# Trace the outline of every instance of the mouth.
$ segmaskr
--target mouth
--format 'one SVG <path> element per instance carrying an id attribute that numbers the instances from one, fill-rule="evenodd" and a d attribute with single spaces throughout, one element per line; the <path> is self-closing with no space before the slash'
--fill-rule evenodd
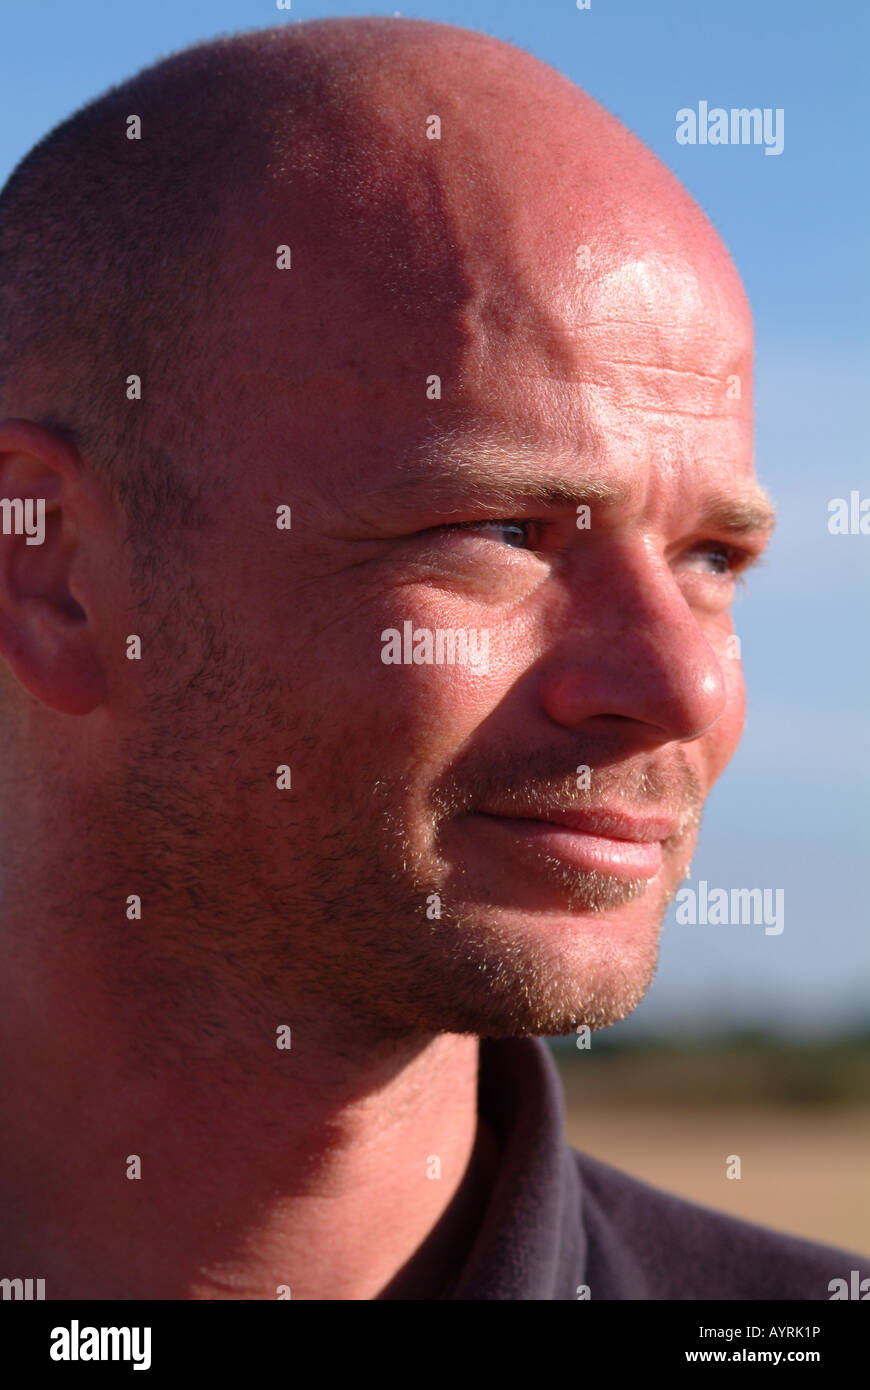
<path id="1" fill-rule="evenodd" d="M 517 815 L 517 810 L 480 810 L 470 814 L 485 833 L 513 846 L 515 851 L 523 849 L 556 859 L 577 870 L 601 873 L 628 879 L 652 879 L 661 869 L 663 861 L 663 843 L 678 833 L 679 825 L 673 818 L 632 816 L 621 810 L 605 809 L 593 811 L 552 806 Z"/>

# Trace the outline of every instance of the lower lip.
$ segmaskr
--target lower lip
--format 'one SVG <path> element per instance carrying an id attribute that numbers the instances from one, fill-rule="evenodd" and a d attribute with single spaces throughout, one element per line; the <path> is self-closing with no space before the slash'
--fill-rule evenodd
<path id="1" fill-rule="evenodd" d="M 518 845 L 523 844 L 581 870 L 605 873 L 618 877 L 652 879 L 662 866 L 662 849 L 660 841 L 639 842 L 585 834 L 554 823 L 540 820 L 478 814 L 475 819 L 507 833 Z"/>

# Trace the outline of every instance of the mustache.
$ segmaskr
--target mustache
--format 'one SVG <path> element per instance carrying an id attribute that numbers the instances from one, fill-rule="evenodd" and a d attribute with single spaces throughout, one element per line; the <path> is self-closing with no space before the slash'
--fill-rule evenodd
<path id="1" fill-rule="evenodd" d="M 590 751 L 576 757 L 568 770 L 565 749 L 530 753 L 504 752 L 484 757 L 479 752 L 451 765 L 432 792 L 432 801 L 437 817 L 446 818 L 496 805 L 543 816 L 548 808 L 582 808 L 591 812 L 615 809 L 669 815 L 679 823 L 678 839 L 699 824 L 705 798 L 702 782 L 680 747 L 667 754 L 619 761 L 612 755 L 595 757 Z M 590 769 L 584 776 L 577 769 Z"/>

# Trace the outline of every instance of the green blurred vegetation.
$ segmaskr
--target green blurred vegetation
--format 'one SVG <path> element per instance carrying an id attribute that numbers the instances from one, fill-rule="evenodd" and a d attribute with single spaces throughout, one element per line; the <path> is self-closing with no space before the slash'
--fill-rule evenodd
<path id="1" fill-rule="evenodd" d="M 800 1042 L 749 1030 L 724 1036 L 682 1035 L 671 1040 L 660 1037 L 613 1039 L 604 1031 L 592 1034 L 589 1049 L 578 1049 L 574 1037 L 547 1040 L 560 1069 L 567 1105 L 584 1103 L 654 1105 L 772 1104 L 811 1108 L 862 1106 L 870 1108 L 870 1029 L 832 1040 Z"/>

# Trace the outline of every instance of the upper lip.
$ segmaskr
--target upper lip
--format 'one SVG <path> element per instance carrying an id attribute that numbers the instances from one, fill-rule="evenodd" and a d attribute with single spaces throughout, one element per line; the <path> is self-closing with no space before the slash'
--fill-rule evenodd
<path id="1" fill-rule="evenodd" d="M 503 818 L 531 819 L 562 826 L 578 833 L 639 843 L 660 841 L 674 836 L 679 830 L 679 822 L 670 816 L 645 817 L 610 808 L 600 808 L 594 811 L 575 807 L 548 806 L 543 808 L 525 809 L 513 805 L 505 808 L 484 808 L 478 813 Z"/>

